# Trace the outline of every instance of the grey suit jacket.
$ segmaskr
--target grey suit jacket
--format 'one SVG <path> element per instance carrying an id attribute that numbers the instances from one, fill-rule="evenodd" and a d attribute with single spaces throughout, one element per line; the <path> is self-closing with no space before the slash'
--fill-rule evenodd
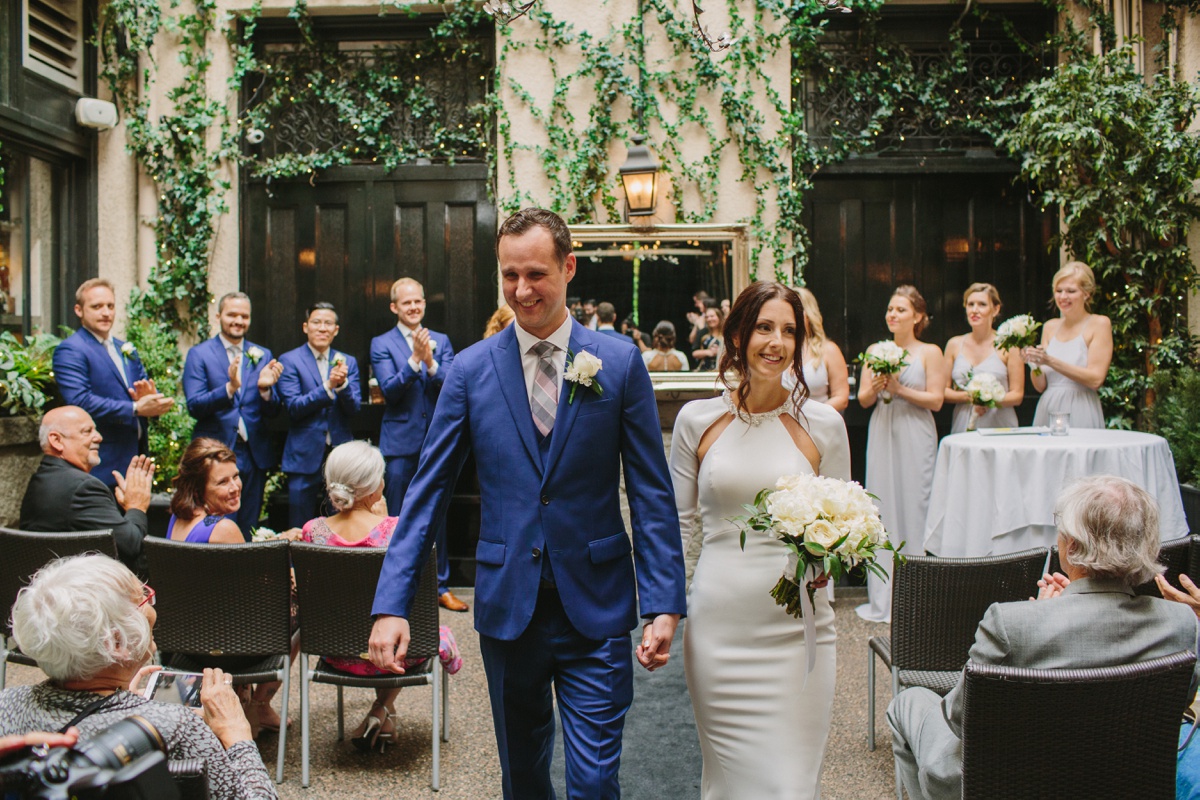
<path id="1" fill-rule="evenodd" d="M 1197 648 L 1197 617 L 1189 607 L 1158 598 L 1138 596 L 1119 579 L 1090 578 L 1073 581 L 1058 598 L 1032 602 L 1027 601 L 992 604 L 978 627 L 969 658 L 978 663 L 1038 669 L 1105 667 L 1138 662 Z M 964 675 L 942 702 L 942 711 L 952 732 L 961 739 Z M 1199 663 L 1190 687 L 1194 693 L 1200 673 Z"/>
<path id="2" fill-rule="evenodd" d="M 142 541 L 147 534 L 148 522 L 146 514 L 137 508 L 123 512 L 110 489 L 97 478 L 60 458 L 46 455 L 28 485 L 22 504 L 19 526 L 24 531 L 60 532 L 113 529 L 120 560 L 137 573 L 141 565 Z"/>

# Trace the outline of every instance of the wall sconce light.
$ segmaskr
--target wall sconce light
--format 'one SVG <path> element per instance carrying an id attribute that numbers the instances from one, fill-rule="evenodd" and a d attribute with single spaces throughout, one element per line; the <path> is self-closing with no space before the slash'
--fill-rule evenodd
<path id="1" fill-rule="evenodd" d="M 654 214 L 656 203 L 659 165 L 650 152 L 644 145 L 645 137 L 639 134 L 632 136 L 633 145 L 629 149 L 625 163 L 618 170 L 626 194 L 626 212 L 628 217 L 649 216 Z"/>

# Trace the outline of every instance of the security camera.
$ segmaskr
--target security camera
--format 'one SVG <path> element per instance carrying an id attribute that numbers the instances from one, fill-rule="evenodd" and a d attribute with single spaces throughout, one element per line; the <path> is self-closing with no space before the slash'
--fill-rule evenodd
<path id="1" fill-rule="evenodd" d="M 265 138 L 265 134 L 263 130 L 256 128 L 251 128 L 246 131 L 245 138 L 248 143 L 252 145 L 257 145 L 263 142 Z"/>

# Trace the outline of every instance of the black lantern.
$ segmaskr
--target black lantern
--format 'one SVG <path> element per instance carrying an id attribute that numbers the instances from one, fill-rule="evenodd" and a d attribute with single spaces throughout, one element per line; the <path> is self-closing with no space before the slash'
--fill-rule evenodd
<path id="1" fill-rule="evenodd" d="M 646 138 L 638 133 L 632 137 L 633 145 L 629 148 L 626 161 L 619 169 L 619 174 L 625 190 L 627 217 L 649 216 L 654 214 L 657 194 L 657 182 L 659 166 L 647 147 L 642 144 Z"/>

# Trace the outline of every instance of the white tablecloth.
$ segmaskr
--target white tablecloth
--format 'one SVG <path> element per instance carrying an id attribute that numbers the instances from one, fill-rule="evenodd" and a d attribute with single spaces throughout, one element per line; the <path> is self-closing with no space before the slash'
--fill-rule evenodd
<path id="1" fill-rule="evenodd" d="M 1129 479 L 1146 489 L 1159 503 L 1161 536 L 1165 541 L 1188 534 L 1172 455 L 1165 439 L 1151 434 L 1099 429 L 1074 429 L 1066 436 L 1032 435 L 985 436 L 973 431 L 944 437 L 939 447 L 925 531 L 925 550 L 943 557 L 976 557 L 1009 553 L 1055 543 L 1054 506 L 1061 489 L 1076 478 L 1099 474 L 1113 474 Z"/>

